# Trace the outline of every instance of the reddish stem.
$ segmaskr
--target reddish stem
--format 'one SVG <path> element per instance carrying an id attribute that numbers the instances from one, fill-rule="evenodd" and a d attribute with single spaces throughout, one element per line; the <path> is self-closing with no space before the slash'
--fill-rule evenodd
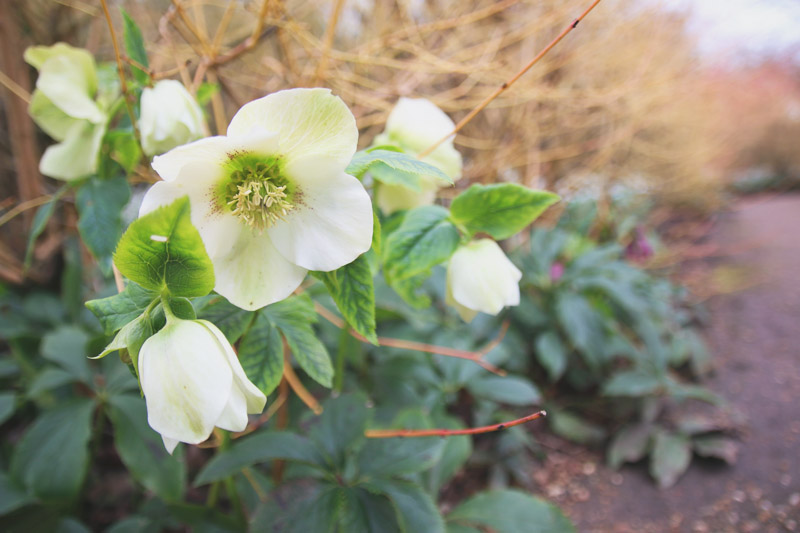
<path id="1" fill-rule="evenodd" d="M 493 432 L 518 425 L 546 416 L 546 412 L 542 410 L 522 418 L 507 422 L 482 427 L 454 430 L 440 429 L 418 430 L 369 430 L 365 431 L 365 436 L 369 438 L 415 437 L 427 437 L 431 436 L 440 437 L 445 437 L 461 435 L 469 435 Z"/>

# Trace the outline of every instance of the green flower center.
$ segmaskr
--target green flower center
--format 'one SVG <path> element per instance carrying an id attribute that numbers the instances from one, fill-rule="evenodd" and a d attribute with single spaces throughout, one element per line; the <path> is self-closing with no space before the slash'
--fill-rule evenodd
<path id="1" fill-rule="evenodd" d="M 262 156 L 246 153 L 231 156 L 227 164 L 228 178 L 221 183 L 220 203 L 235 216 L 254 229 L 263 230 L 282 220 L 295 206 L 293 202 L 294 192 L 294 184 L 283 174 L 283 160 L 276 156 Z"/>

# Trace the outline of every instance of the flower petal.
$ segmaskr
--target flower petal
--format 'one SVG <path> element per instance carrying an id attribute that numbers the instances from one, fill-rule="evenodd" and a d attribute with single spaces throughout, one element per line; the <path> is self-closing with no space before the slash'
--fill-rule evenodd
<path id="1" fill-rule="evenodd" d="M 490 239 L 481 239 L 459 248 L 450 259 L 447 270 L 447 285 L 454 301 L 467 308 L 495 315 L 505 306 L 519 305 L 519 281 L 522 275 L 518 268 L 507 258 L 497 243 Z"/>
<path id="2" fill-rule="evenodd" d="M 147 406 L 149 424 L 152 428 L 166 437 L 184 442 L 195 444 L 207 439 L 228 402 L 233 379 L 223 348 L 215 337 L 202 325 L 192 321 L 174 319 L 159 332 L 144 342 L 139 355 L 139 375 Z"/>
<path id="3" fill-rule="evenodd" d="M 176 447 L 180 441 L 162 435 L 162 440 L 166 450 L 171 455 L 172 455 Z"/>
<path id="4" fill-rule="evenodd" d="M 173 148 L 206 136 L 206 129 L 202 111 L 197 103 L 180 81 L 167 79 L 157 82 L 153 88 L 146 88 L 142 91 L 141 100 L 141 115 L 139 121 L 143 151 L 149 155 L 164 153 Z"/>
<path id="5" fill-rule="evenodd" d="M 255 127 L 278 133 L 281 154 L 288 159 L 313 155 L 324 156 L 336 162 L 340 170 L 344 169 L 349 163 L 357 147 L 358 133 L 354 117 L 343 101 L 326 89 L 292 89 L 277 92 L 246 104 L 235 114 L 227 130 L 227 135 L 236 139 L 245 138 Z"/>
<path id="6" fill-rule="evenodd" d="M 246 402 L 245 397 L 241 390 L 233 383 L 231 389 L 228 401 L 219 418 L 216 420 L 215 425 L 219 428 L 234 432 L 238 432 L 242 431 L 246 428 L 248 420 L 246 409 Z"/>
<path id="7" fill-rule="evenodd" d="M 198 320 L 196 321 L 206 326 L 211 333 L 219 340 L 220 344 L 227 346 L 225 353 L 229 364 L 233 373 L 234 381 L 233 388 L 240 390 L 243 394 L 246 401 L 246 412 L 250 414 L 260 414 L 263 410 L 266 403 L 266 397 L 261 390 L 256 387 L 247 377 L 236 354 L 230 346 L 223 333 L 211 322 L 204 320 Z"/>
<path id="8" fill-rule="evenodd" d="M 176 179 L 184 166 L 193 163 L 201 163 L 214 168 L 220 167 L 228 158 L 228 154 L 233 148 L 227 138 L 222 136 L 215 136 L 202 139 L 176 148 L 162 155 L 153 158 L 152 167 L 164 181 L 172 181 Z"/>
<path id="9" fill-rule="evenodd" d="M 73 124 L 62 142 L 49 146 L 41 158 L 39 168 L 41 173 L 52 178 L 68 181 L 88 176 L 96 171 L 98 156 L 104 134 L 106 130 L 105 124 L 96 124 L 86 121 L 81 121 Z"/>
<path id="10" fill-rule="evenodd" d="M 199 232 L 210 257 L 228 252 L 233 244 L 232 236 L 240 230 L 241 225 L 238 219 L 225 209 L 221 209 L 216 203 L 214 187 L 224 177 L 222 167 L 194 162 L 182 167 L 176 179 L 169 181 L 156 182 L 146 193 L 139 210 L 140 217 L 183 196 L 189 196 L 191 207 L 191 221 Z"/>
<path id="11" fill-rule="evenodd" d="M 370 197 L 359 180 L 342 172 L 326 158 L 320 156 L 288 161 L 286 173 L 297 185 L 300 200 L 294 209 L 287 214 L 284 221 L 276 224 L 267 230 L 275 246 L 286 259 L 309 270 L 326 271 L 334 270 L 351 262 L 370 248 L 373 228 L 373 215 Z"/>
<path id="12" fill-rule="evenodd" d="M 226 235 L 232 247 L 224 254 L 210 254 L 215 271 L 216 281 L 215 290 L 235 305 L 247 310 L 255 310 L 286 298 L 298 287 L 305 277 L 308 270 L 288 261 L 276 249 L 267 231 L 261 234 L 244 225 L 239 225 L 238 230 Z"/>
<path id="13" fill-rule="evenodd" d="M 411 209 L 422 206 L 433 204 L 436 198 L 438 187 L 429 180 L 422 180 L 422 191 L 415 191 L 402 185 L 397 185 L 381 183 L 377 188 L 376 195 L 376 202 L 383 213 L 388 215 L 397 211 Z"/>

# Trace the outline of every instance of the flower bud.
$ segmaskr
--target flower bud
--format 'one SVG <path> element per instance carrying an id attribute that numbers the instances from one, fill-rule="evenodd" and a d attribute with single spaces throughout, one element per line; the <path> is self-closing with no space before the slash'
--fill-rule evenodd
<path id="1" fill-rule="evenodd" d="M 490 239 L 480 239 L 458 248 L 451 258 L 447 268 L 446 291 L 446 302 L 455 307 L 462 319 L 469 322 L 480 312 L 496 315 L 506 306 L 518 305 L 520 300 L 519 282 L 523 274 L 505 255 L 497 243 Z"/>
<path id="2" fill-rule="evenodd" d="M 192 96 L 181 83 L 175 80 L 161 80 L 152 88 L 144 88 L 141 98 L 141 113 L 139 123 L 143 151 L 149 156 L 162 154 L 176 147 L 204 137 L 207 134 L 202 110 Z"/>
<path id="3" fill-rule="evenodd" d="M 146 402 L 150 426 L 161 435 L 167 450 L 172 453 L 178 442 L 196 444 L 205 441 L 210 435 L 215 426 L 231 431 L 244 431 L 248 421 L 247 414 L 261 413 L 266 402 L 266 396 L 248 380 L 231 345 L 215 325 L 205 320 L 184 320 L 172 317 L 160 331 L 145 341 L 140 350 L 138 360 L 139 377 Z"/>
<path id="4" fill-rule="evenodd" d="M 400 98 L 387 120 L 385 131 L 376 137 L 373 145 L 391 145 L 399 147 L 408 154 L 415 155 L 430 147 L 452 131 L 455 125 L 451 119 L 431 101 L 423 98 L 418 99 Z M 420 183 L 422 191 L 415 191 L 401 185 L 381 184 L 377 191 L 377 202 L 382 211 L 389 214 L 395 211 L 432 204 L 441 185 L 440 181 L 434 176 L 421 176 Z M 460 179 L 462 171 L 462 155 L 454 148 L 452 136 L 421 160 L 438 168 L 453 180 Z"/>

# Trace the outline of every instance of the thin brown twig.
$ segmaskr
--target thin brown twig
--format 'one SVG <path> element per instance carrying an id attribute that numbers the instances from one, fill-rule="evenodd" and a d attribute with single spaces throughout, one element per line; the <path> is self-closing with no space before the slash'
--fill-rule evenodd
<path id="1" fill-rule="evenodd" d="M 480 427 L 455 430 L 441 429 L 417 430 L 402 429 L 394 430 L 390 429 L 386 430 L 365 430 L 365 436 L 369 438 L 415 437 L 445 437 L 461 435 L 470 435 L 493 432 L 501 430 L 518 425 L 546 416 L 546 411 L 542 410 L 532 414 L 512 421 Z"/>
<path id="2" fill-rule="evenodd" d="M 428 353 L 469 360 L 474 362 L 488 371 L 500 376 L 505 376 L 507 373 L 503 370 L 481 359 L 493 346 L 488 350 L 484 349 L 478 352 L 473 352 L 400 339 L 384 337 L 378 337 L 379 346 L 384 346 L 423 352 Z M 333 324 L 341 329 L 347 326 L 345 322 L 319 303 L 314 302 L 316 312 Z M 350 334 L 354 337 L 362 342 L 369 342 L 366 338 L 351 329 Z"/>
<path id="3" fill-rule="evenodd" d="M 323 79 L 327 65 L 329 54 L 332 47 L 335 35 L 335 30 L 344 4 L 344 0 L 334 0 L 334 5 L 331 16 L 328 22 L 324 36 L 323 44 L 320 53 L 320 57 L 312 83 L 312 85 L 316 85 Z"/>
<path id="4" fill-rule="evenodd" d="M 120 80 L 121 88 L 126 106 L 137 142 L 141 146 L 141 139 L 135 115 L 132 101 L 133 95 L 129 90 L 124 71 L 124 67 L 117 39 L 116 34 L 106 0 L 101 0 L 103 10 L 109 30 L 117 64 L 118 74 Z"/>
<path id="5" fill-rule="evenodd" d="M 27 104 L 30 104 L 31 98 L 31 94 L 3 72 L 0 70 L 0 84 L 7 88 L 10 92 L 14 94 L 21 99 Z"/>
<path id="6" fill-rule="evenodd" d="M 295 393 L 316 415 L 320 415 L 323 411 L 322 407 L 310 392 L 304 386 L 294 371 L 287 356 L 284 362 L 284 378 Z"/>
<path id="7" fill-rule="evenodd" d="M 16 206 L 0 217 L 0 226 L 2 226 L 15 217 L 29 209 L 42 205 L 48 202 L 52 199 L 52 195 L 44 195 L 21 203 Z"/>
<path id="8" fill-rule="evenodd" d="M 482 102 L 459 121 L 451 132 L 423 151 L 418 154 L 417 158 L 422 158 L 428 155 L 448 139 L 457 133 L 496 98 L 510 87 L 554 47 L 582 21 L 594 8 L 602 0 L 595 0 L 582 14 L 571 23 L 528 63 L 520 71 L 485 98 Z"/>

